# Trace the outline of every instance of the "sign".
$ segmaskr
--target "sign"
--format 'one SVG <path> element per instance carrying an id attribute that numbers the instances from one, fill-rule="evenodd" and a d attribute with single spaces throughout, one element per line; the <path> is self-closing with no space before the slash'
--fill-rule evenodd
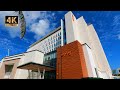
<path id="1" fill-rule="evenodd" d="M 5 25 L 8 26 L 18 26 L 18 16 L 5 16 Z"/>
<path id="2" fill-rule="evenodd" d="M 71 55 L 71 51 L 64 53 L 61 55 L 62 57 L 69 56 Z"/>

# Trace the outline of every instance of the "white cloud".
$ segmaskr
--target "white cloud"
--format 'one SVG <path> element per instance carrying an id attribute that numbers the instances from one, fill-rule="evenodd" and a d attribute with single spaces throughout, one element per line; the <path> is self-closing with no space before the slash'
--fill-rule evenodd
<path id="1" fill-rule="evenodd" d="M 30 28 L 26 30 L 28 31 L 26 32 L 33 32 L 35 34 L 34 38 L 37 39 L 39 39 L 39 37 L 43 36 L 47 33 L 52 29 L 54 28 L 56 24 L 51 21 L 53 18 L 54 17 L 55 19 L 55 14 L 54 12 L 46 11 L 23 11 L 24 17 L 25 15 L 26 24 L 27 28 Z M 0 26 L 4 28 L 3 30 L 7 30 L 9 34 L 12 38 L 19 37 L 20 37 L 20 28 L 18 27 L 13 28 L 7 27 L 5 27 L 4 22 L 4 18 L 6 15 L 16 15 L 18 14 L 13 11 L 0 11 L 0 22 L 2 22 L 4 23 L 0 23 Z"/>
<path id="2" fill-rule="evenodd" d="M 39 22 L 37 23 L 32 24 L 31 29 L 31 31 L 35 33 L 35 34 L 34 38 L 38 40 L 39 38 L 40 40 L 40 36 L 44 36 L 48 31 L 50 25 L 48 20 L 44 19 L 46 20 L 42 19 L 44 20 L 39 20 Z"/>
<path id="3" fill-rule="evenodd" d="M 2 26 L 3 30 L 7 30 L 10 35 L 12 38 L 19 37 L 19 31 L 20 33 L 19 26 L 17 27 L 9 27 L 5 26 L 5 22 L 4 24 L 5 20 L 5 16 L 13 16 L 18 14 L 13 11 L 0 11 L 0 23 L 1 21 L 0 26 L 1 28 Z"/>

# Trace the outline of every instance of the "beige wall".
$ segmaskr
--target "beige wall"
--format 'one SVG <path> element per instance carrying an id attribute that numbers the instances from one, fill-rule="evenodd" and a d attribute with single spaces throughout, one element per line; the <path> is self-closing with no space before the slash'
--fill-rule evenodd
<path id="1" fill-rule="evenodd" d="M 44 54 L 42 52 L 35 50 L 37 51 L 30 51 L 26 53 L 24 53 L 24 58 L 23 56 L 22 61 L 21 59 L 19 65 L 25 64 L 31 62 L 42 64 L 43 64 L 43 62 Z"/>
<path id="2" fill-rule="evenodd" d="M 95 64 L 95 65 L 97 69 L 100 74 L 100 77 L 104 77 L 104 78 L 108 77 L 108 78 L 112 77 L 112 74 L 111 69 L 108 62 L 105 54 L 101 44 L 98 36 L 93 26 L 94 25 L 90 25 L 88 26 L 83 17 L 82 15 L 80 18 L 76 19 L 72 12 L 69 12 L 66 14 L 65 15 L 66 31 L 67 43 L 73 42 L 73 41 L 77 40 L 82 44 L 86 43 L 91 49 L 91 53 L 92 53 Z M 85 53 L 87 61 L 89 62 L 90 61 L 91 63 L 90 58 L 88 60 L 87 56 L 88 57 Z M 85 49 L 85 52 L 90 54 L 88 50 L 87 52 Z M 74 17 L 74 21 L 72 20 L 72 16 Z M 88 68 L 89 70 L 91 69 L 89 68 Z M 91 73 L 90 75 L 92 75 Z"/>
<path id="3" fill-rule="evenodd" d="M 99 70 L 99 71 L 106 72 L 108 75 L 108 77 L 111 77 L 112 74 L 111 69 L 110 67 L 107 59 L 103 49 L 98 36 L 93 26 L 94 25 L 89 25 L 88 28 L 88 33 L 90 44 L 91 44 L 91 48 L 93 52 L 94 59 Z"/>
<path id="4" fill-rule="evenodd" d="M 86 63 L 89 77 L 97 77 L 95 69 L 96 67 L 92 53 L 91 49 L 85 44 L 83 45 L 82 46 L 84 53 Z"/>
<path id="5" fill-rule="evenodd" d="M 75 24 L 76 22 L 76 18 L 73 16 L 71 15 L 73 15 L 71 11 L 70 11 L 66 14 L 65 15 L 65 22 L 66 34 L 67 44 L 72 42 L 76 40 L 75 33 L 74 31 L 76 30 Z M 72 17 L 74 17 L 74 22 L 72 18 Z"/>
<path id="6" fill-rule="evenodd" d="M 10 79 L 13 79 L 15 75 L 17 69 L 17 65 L 18 65 L 20 59 L 14 59 L 16 60 L 3 61 L 3 62 L 0 69 L 0 79 L 4 79 L 5 71 L 5 65 L 14 64 L 11 75 L 10 74 Z"/>

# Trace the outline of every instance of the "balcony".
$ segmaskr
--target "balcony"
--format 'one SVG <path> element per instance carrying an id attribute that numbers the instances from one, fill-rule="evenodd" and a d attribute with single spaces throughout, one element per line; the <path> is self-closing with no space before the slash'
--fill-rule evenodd
<path id="1" fill-rule="evenodd" d="M 39 64 L 43 64 L 43 62 L 44 54 L 38 50 L 35 50 L 31 51 L 24 53 L 24 57 L 22 59 L 19 64 L 19 66 L 24 65 L 31 62 Z"/>
<path id="2" fill-rule="evenodd" d="M 21 60 L 17 68 L 22 69 L 28 70 L 28 79 L 44 79 L 45 70 L 46 71 L 54 71 L 55 69 L 55 68 L 49 65 L 44 65 L 43 62 L 44 54 L 41 52 L 37 50 L 33 50 L 35 51 L 31 51 L 24 53 L 24 57 L 22 58 L 21 59 Z"/>

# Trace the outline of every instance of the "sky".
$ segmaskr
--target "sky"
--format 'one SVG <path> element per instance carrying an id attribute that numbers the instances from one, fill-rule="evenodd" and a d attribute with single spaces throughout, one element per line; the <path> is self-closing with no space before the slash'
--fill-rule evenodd
<path id="1" fill-rule="evenodd" d="M 23 39 L 20 39 L 20 27 L 9 27 L 5 26 L 4 20 L 5 16 L 14 16 L 18 14 L 13 11 L 0 11 L 0 60 L 6 56 L 7 56 L 8 52 L 8 48 L 10 52 L 10 55 L 18 54 L 21 53 L 26 52 L 30 45 L 46 35 L 47 34 L 59 26 L 60 26 L 60 21 L 68 11 L 23 11 L 24 17 L 25 15 L 26 24 L 27 28 L 26 33 Z M 88 23 L 92 23 L 98 35 L 102 45 L 107 58 L 110 65 L 111 69 L 115 69 L 120 68 L 120 11 L 72 11 L 76 18 L 83 16 L 86 22 Z"/>

